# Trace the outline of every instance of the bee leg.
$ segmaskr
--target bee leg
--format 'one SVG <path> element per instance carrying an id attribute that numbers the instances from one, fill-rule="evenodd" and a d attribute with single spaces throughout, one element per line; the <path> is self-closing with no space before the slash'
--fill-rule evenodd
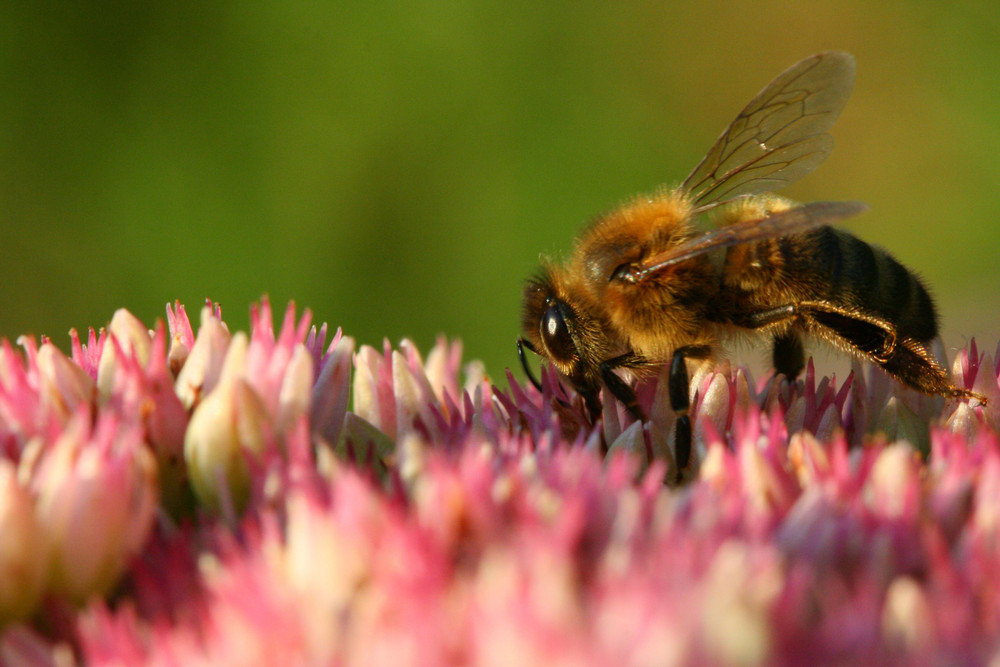
<path id="1" fill-rule="evenodd" d="M 542 385 L 534 375 L 529 366 L 524 349 L 526 348 L 537 354 L 537 352 L 529 342 L 523 338 L 518 338 L 517 345 L 518 356 L 523 369 L 528 379 L 535 388 L 540 392 L 542 391 Z"/>
<path id="2" fill-rule="evenodd" d="M 674 353 L 670 368 L 668 388 L 671 406 L 677 417 L 675 428 L 675 458 L 678 469 L 682 470 L 687 467 L 690 457 L 692 438 L 692 432 L 690 420 L 688 413 L 690 407 L 689 390 L 689 379 L 687 371 L 684 348 L 680 348 Z"/>
<path id="3" fill-rule="evenodd" d="M 750 328 L 761 328 L 794 319 L 809 323 L 812 327 L 810 331 L 822 336 L 828 333 L 834 333 L 860 352 L 878 363 L 883 363 L 894 354 L 897 342 L 896 330 L 892 323 L 878 316 L 820 301 L 803 301 L 764 311 L 752 313 L 738 324 Z"/>
<path id="4" fill-rule="evenodd" d="M 859 352 L 876 362 L 882 364 L 893 355 L 896 347 L 896 331 L 892 323 L 880 317 L 820 301 L 803 301 L 748 315 L 740 324 L 749 328 L 761 328 L 792 320 L 808 323 L 810 332 L 829 339 L 831 333 L 846 341 Z M 804 357 L 800 341 L 788 341 L 795 333 L 788 333 L 774 338 L 773 358 L 776 371 L 785 373 L 789 378 L 796 377 L 804 365 Z"/>
<path id="5" fill-rule="evenodd" d="M 530 369 L 525 352 L 525 348 L 538 355 L 538 353 L 528 340 L 519 337 L 516 344 L 520 362 L 525 373 L 528 379 L 531 383 L 540 393 L 544 393 L 542 384 Z M 586 391 L 578 390 L 584 401 L 591 418 L 592 423 L 596 422 L 600 415 L 600 404 L 598 400 L 596 391 Z M 565 408 L 570 408 L 570 404 L 561 399 L 557 399 L 559 404 Z"/>
<path id="6" fill-rule="evenodd" d="M 988 400 L 985 396 L 977 392 L 961 388 L 951 384 L 946 371 L 922 342 L 907 338 L 900 341 L 892 357 L 876 361 L 885 371 L 905 384 L 925 393 L 964 399 L 973 399 L 986 406 Z"/>
<path id="7" fill-rule="evenodd" d="M 980 394 L 951 385 L 946 371 L 926 348 L 924 343 L 908 338 L 899 339 L 895 325 L 890 321 L 873 314 L 820 301 L 804 301 L 752 314 L 739 323 L 749 328 L 760 328 L 797 317 L 808 323 L 811 333 L 832 342 L 846 342 L 858 354 L 874 363 L 903 383 L 926 394 L 972 399 L 983 402 L 987 399 Z"/>
<path id="8" fill-rule="evenodd" d="M 632 351 L 605 361 L 600 364 L 600 370 L 602 381 L 612 395 L 623 404 L 632 417 L 639 421 L 645 421 L 645 417 L 638 403 L 634 390 L 614 371 L 618 368 L 628 368 L 642 365 L 646 362 Z"/>
<path id="9" fill-rule="evenodd" d="M 801 372 L 805 365 L 804 349 L 800 338 L 795 332 L 788 332 L 774 338 L 772 350 L 773 367 L 777 373 L 783 374 L 790 380 L 794 380 Z"/>
<path id="10" fill-rule="evenodd" d="M 677 416 L 675 431 L 675 460 L 678 470 L 684 470 L 690 462 L 692 439 L 692 430 L 690 416 L 689 380 L 686 362 L 688 358 L 707 358 L 711 353 L 710 347 L 703 345 L 690 345 L 676 349 L 671 361 L 668 379 L 668 391 L 671 407 Z M 637 420 L 644 421 L 645 417 L 639 405 L 634 391 L 631 386 L 615 373 L 615 369 L 641 366 L 647 362 L 633 351 L 603 362 L 600 366 L 602 381 L 610 393 L 623 404 L 630 414 Z"/>
<path id="11" fill-rule="evenodd" d="M 809 303 L 808 306 L 812 320 L 848 343 L 855 349 L 904 384 L 924 393 L 959 398 L 974 399 L 985 404 L 986 398 L 979 393 L 957 387 L 950 382 L 947 372 L 927 349 L 924 343 L 910 338 L 899 338 L 895 326 L 890 322 L 871 314 L 833 307 L 820 303 Z"/>
<path id="12" fill-rule="evenodd" d="M 671 406 L 677 417 L 675 428 L 675 458 L 678 469 L 683 470 L 687 467 L 690 459 L 692 440 L 692 428 L 689 414 L 690 402 L 690 388 L 686 362 L 686 358 L 706 358 L 710 353 L 710 348 L 706 346 L 690 345 L 676 349 L 672 358 L 668 381 L 668 390 Z"/>
<path id="13" fill-rule="evenodd" d="M 601 417 L 602 407 L 598 398 L 598 394 L 596 390 L 590 391 L 578 390 L 578 393 L 582 396 L 585 405 L 589 414 L 591 425 L 596 424 Z"/>

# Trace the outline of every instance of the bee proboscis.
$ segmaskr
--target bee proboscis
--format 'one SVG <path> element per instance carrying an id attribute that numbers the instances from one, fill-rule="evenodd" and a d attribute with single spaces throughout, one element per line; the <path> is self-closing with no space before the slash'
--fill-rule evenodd
<path id="1" fill-rule="evenodd" d="M 636 419 L 644 419 L 633 390 L 619 370 L 640 378 L 668 366 L 669 397 L 677 417 L 674 456 L 679 470 L 689 465 L 691 440 L 687 359 L 711 359 L 719 353 L 722 341 L 734 335 L 758 336 L 770 342 L 775 370 L 794 380 L 805 364 L 801 334 L 820 339 L 875 364 L 902 383 L 923 393 L 984 401 L 983 395 L 954 386 L 929 347 L 939 334 L 936 308 L 921 281 L 887 252 L 828 225 L 860 213 L 867 207 L 857 202 L 814 202 L 801 205 L 769 193 L 811 173 L 829 154 L 833 142 L 828 132 L 843 108 L 854 84 L 854 57 L 844 52 L 825 52 L 798 62 L 765 87 L 725 130 L 693 172 L 677 187 L 638 198 L 600 217 L 582 231 L 568 260 L 562 264 L 547 262 L 525 286 L 519 355 L 528 377 L 538 385 L 527 364 L 524 347 L 546 358 L 582 397 L 595 420 L 600 411 L 598 394 L 602 387 L 621 402 Z"/>

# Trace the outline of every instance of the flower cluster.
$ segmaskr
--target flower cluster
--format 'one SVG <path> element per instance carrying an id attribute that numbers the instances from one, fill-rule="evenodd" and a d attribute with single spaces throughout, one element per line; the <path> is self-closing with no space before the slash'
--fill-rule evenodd
<path id="1" fill-rule="evenodd" d="M 0 664 L 44 665 L 501 664 L 647 665 L 984 664 L 1000 660 L 1000 387 L 996 362 L 972 343 L 954 359 L 952 381 L 989 398 L 987 406 L 915 395 L 874 370 L 856 366 L 844 381 L 818 377 L 811 363 L 800 381 L 761 379 L 726 363 L 698 368 L 691 381 L 694 452 L 689 467 L 676 469 L 666 383 L 654 378 L 636 388 L 649 421 L 637 422 L 612 400 L 597 423 L 549 368 L 543 371 L 541 392 L 510 377 L 500 388 L 476 362 L 463 365 L 460 345 L 440 339 L 424 359 L 411 342 L 375 349 L 319 327 L 289 306 L 276 333 L 267 301 L 252 309 L 250 333 L 230 333 L 217 306 L 205 304 L 197 333 L 179 304 L 151 331 L 124 310 L 83 345 L 74 332 L 69 357 L 46 339 L 0 343 Z"/>

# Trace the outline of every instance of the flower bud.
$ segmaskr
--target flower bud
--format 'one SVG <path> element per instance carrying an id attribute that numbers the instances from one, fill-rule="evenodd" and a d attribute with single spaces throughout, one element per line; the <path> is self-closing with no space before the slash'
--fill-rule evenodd
<path id="1" fill-rule="evenodd" d="M 266 443 L 265 429 L 269 419 L 265 407 L 245 380 L 238 378 L 224 381 L 202 400 L 192 415 L 185 438 L 184 455 L 190 481 L 196 496 L 202 503 L 213 509 L 227 508 L 238 513 L 248 502 L 250 494 L 250 471 L 245 457 L 249 454 L 260 454 Z"/>
<path id="2" fill-rule="evenodd" d="M 48 561 L 45 541 L 36 521 L 33 501 L 28 490 L 17 480 L 14 465 L 9 461 L 0 459 L 0 543 L 0 629 L 9 622 L 24 619 L 32 613 L 39 601 Z"/>
<path id="3" fill-rule="evenodd" d="M 885 447 L 879 452 L 863 490 L 863 496 L 873 512 L 887 518 L 914 518 L 920 509 L 921 471 L 917 454 L 907 442 L 898 441 Z"/>
<path id="4" fill-rule="evenodd" d="M 354 340 L 349 337 L 343 337 L 336 344 L 326 358 L 312 392 L 310 423 L 314 432 L 319 434 L 329 445 L 336 445 L 342 429 L 350 395 L 351 370 L 354 353 Z"/>
<path id="5" fill-rule="evenodd" d="M 123 308 L 116 311 L 108 328 L 110 338 L 104 345 L 98 369 L 97 383 L 101 400 L 106 400 L 111 393 L 114 383 L 114 378 L 118 365 L 117 354 L 134 355 L 141 366 L 145 366 L 150 356 L 152 341 L 149 330 L 130 312 Z M 112 342 L 117 341 L 117 346 Z"/>
<path id="6" fill-rule="evenodd" d="M 276 413 L 273 417 L 277 432 L 284 434 L 289 431 L 300 417 L 308 414 L 312 397 L 312 389 L 314 372 L 312 358 L 305 346 L 297 343 L 292 350 L 292 355 L 288 362 L 281 378 L 277 399 Z"/>
<path id="7" fill-rule="evenodd" d="M 172 373 L 176 376 L 184 364 L 195 342 L 195 338 L 184 306 L 178 300 L 173 307 L 168 303 L 166 307 L 166 313 L 170 336 L 170 341 L 167 360 Z"/>
<path id="8" fill-rule="evenodd" d="M 67 421 L 79 404 L 89 402 L 92 398 L 95 387 L 95 383 L 87 373 L 58 349 L 55 345 L 47 342 L 41 346 L 37 356 L 37 366 L 41 388 L 41 403 L 58 416 L 61 422 Z"/>
<path id="9" fill-rule="evenodd" d="M 649 460 L 644 434 L 642 422 L 636 421 L 631 424 L 609 447 L 608 454 L 608 458 L 618 452 L 624 452 L 637 457 L 643 465 L 648 464 Z"/>
<path id="10" fill-rule="evenodd" d="M 373 425 L 394 440 L 396 436 L 396 405 L 393 390 L 392 370 L 389 353 L 381 355 L 372 347 L 363 344 L 354 358 L 355 370 L 353 381 L 353 412 L 360 417 Z"/>
<path id="11" fill-rule="evenodd" d="M 901 576 L 893 580 L 886 590 L 881 620 L 882 632 L 886 639 L 899 646 L 907 649 L 917 656 L 935 642 L 937 629 L 934 624 L 935 617 L 934 606 L 918 582 L 911 577 Z"/>
<path id="12" fill-rule="evenodd" d="M 132 556 L 140 549 L 152 525 L 157 499 L 157 477 L 155 460 L 142 441 L 142 432 L 138 426 L 121 424 L 113 417 L 101 418 L 92 430 L 86 410 L 80 410 L 64 432 L 40 458 L 32 483 L 37 494 L 37 513 L 40 526 L 52 548 L 49 589 L 75 603 L 84 603 L 90 595 L 107 593 L 117 581 Z"/>
<path id="13" fill-rule="evenodd" d="M 184 362 L 183 366 L 177 376 L 175 385 L 177 394 L 185 406 L 189 409 L 195 405 L 203 394 L 210 392 L 217 384 L 230 343 L 231 336 L 223 323 L 212 312 L 206 305 L 201 311 L 201 325 L 197 337 Z"/>

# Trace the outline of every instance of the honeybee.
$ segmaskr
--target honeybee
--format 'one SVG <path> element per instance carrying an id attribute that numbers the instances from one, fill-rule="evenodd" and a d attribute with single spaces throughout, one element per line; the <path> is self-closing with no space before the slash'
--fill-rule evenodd
<path id="1" fill-rule="evenodd" d="M 794 380 L 804 367 L 803 334 L 817 338 L 875 364 L 902 383 L 923 393 L 984 401 L 979 394 L 954 386 L 928 347 L 938 335 L 938 318 L 933 302 L 922 282 L 888 253 L 828 224 L 862 213 L 866 206 L 856 202 L 814 202 L 801 205 L 768 193 L 812 173 L 833 148 L 829 131 L 852 91 L 855 66 L 851 54 L 827 51 L 800 61 L 767 85 L 736 117 L 681 186 L 638 198 L 599 218 L 582 231 L 567 262 L 563 266 L 547 261 L 523 289 L 522 335 L 517 351 L 528 378 L 539 386 L 526 361 L 525 348 L 547 359 L 582 397 L 594 420 L 600 412 L 599 391 L 603 386 L 639 421 L 644 418 L 631 385 L 618 372 L 641 378 L 669 365 L 668 386 L 671 407 L 677 413 L 674 460 L 681 471 L 689 464 L 691 440 L 687 359 L 710 359 L 717 355 L 724 339 L 744 333 L 771 343 L 774 370 Z"/>

